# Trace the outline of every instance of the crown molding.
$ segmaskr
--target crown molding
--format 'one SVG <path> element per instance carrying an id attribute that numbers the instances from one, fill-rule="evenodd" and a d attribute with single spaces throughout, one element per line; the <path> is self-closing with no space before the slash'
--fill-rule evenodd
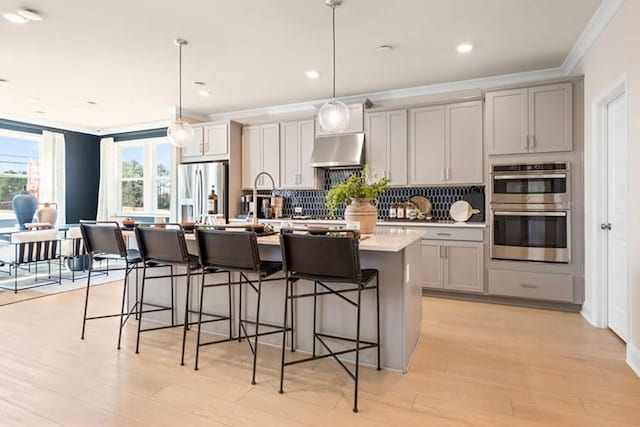
<path id="1" fill-rule="evenodd" d="M 117 134 L 141 131 L 160 128 L 164 127 L 168 127 L 170 120 L 168 119 L 156 121 L 118 126 L 108 127 L 94 130 L 95 134 L 99 136 L 112 136 Z"/>
<path id="2" fill-rule="evenodd" d="M 617 13 L 626 0 L 603 0 L 594 14 L 589 21 L 577 40 L 572 49 L 562 63 L 561 68 L 566 75 L 571 74 L 580 61 Z"/>
<path id="3" fill-rule="evenodd" d="M 96 129 L 80 126 L 73 124 L 53 120 L 41 119 L 34 120 L 34 118 L 12 113 L 0 112 L 0 118 L 12 121 L 19 122 L 51 129 L 65 131 L 69 131 L 93 135 L 97 135 Z"/>

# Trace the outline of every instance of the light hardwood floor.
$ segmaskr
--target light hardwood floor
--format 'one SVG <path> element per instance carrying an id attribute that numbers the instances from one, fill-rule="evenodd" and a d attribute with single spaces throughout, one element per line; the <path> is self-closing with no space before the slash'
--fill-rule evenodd
<path id="1" fill-rule="evenodd" d="M 351 413 L 352 383 L 331 360 L 290 367 L 287 372 L 286 394 L 277 394 L 279 350 L 261 346 L 257 386 L 250 386 L 251 361 L 245 343 L 233 343 L 203 348 L 200 371 L 193 371 L 194 332 L 190 332 L 188 366 L 178 366 L 181 337 L 179 329 L 143 333 L 141 354 L 134 354 L 135 321 L 127 325 L 122 351 L 116 351 L 117 320 L 90 321 L 85 342 L 79 339 L 83 296 L 82 290 L 0 307 L 0 425 L 118 425 L 188 426 L 203 425 L 325 425 L 470 426 L 619 426 L 640 425 L 640 380 L 624 363 L 624 345 L 609 331 L 592 328 L 577 314 L 563 313 L 467 302 L 425 298 L 423 304 L 422 340 L 408 375 L 365 368 L 362 372 L 360 414 Z M 120 286 L 106 285 L 92 289 L 93 311 L 111 311 L 118 306 Z"/>

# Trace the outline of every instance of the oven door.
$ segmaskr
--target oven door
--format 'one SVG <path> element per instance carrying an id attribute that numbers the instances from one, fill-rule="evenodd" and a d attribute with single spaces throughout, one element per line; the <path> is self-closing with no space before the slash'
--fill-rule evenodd
<path id="1" fill-rule="evenodd" d="M 566 210 L 542 211 L 522 211 L 492 210 L 491 257 L 497 259 L 536 261 L 566 263 L 571 261 L 570 244 L 570 212 Z"/>
<path id="2" fill-rule="evenodd" d="M 548 173 L 492 173 L 492 192 L 491 203 L 516 203 L 523 204 L 527 203 L 546 204 L 560 204 L 569 202 L 569 174 L 567 171 Z"/>

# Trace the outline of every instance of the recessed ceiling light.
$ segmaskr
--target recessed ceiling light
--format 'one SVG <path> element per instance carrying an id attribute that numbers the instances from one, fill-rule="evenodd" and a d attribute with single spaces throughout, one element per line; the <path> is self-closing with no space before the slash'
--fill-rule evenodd
<path id="1" fill-rule="evenodd" d="M 10 22 L 17 24 L 23 24 L 29 21 L 28 20 L 28 19 L 15 13 L 14 13 L 8 12 L 10 13 L 4 13 L 2 16 L 7 20 Z"/>
<path id="2" fill-rule="evenodd" d="M 41 21 L 42 19 L 41 15 L 36 11 L 32 9 L 27 8 L 23 8 L 18 11 L 17 14 L 23 18 L 24 18 L 30 21 Z"/>
<path id="3" fill-rule="evenodd" d="M 9 81 L 5 79 L 0 79 L 0 86 L 5 86 L 9 84 Z"/>
<path id="4" fill-rule="evenodd" d="M 95 101 L 90 101 L 92 100 L 85 102 L 90 105 L 97 105 L 97 102 Z"/>
<path id="5" fill-rule="evenodd" d="M 309 70 L 305 73 L 308 79 L 317 79 L 319 76 L 320 75 L 318 71 L 314 70 Z"/>
<path id="6" fill-rule="evenodd" d="M 192 84 L 197 87 L 207 86 L 206 85 L 206 83 L 201 81 L 194 81 Z"/>
<path id="7" fill-rule="evenodd" d="M 42 110 L 36 110 L 35 113 L 40 114 L 45 114 L 46 112 Z"/>
<path id="8" fill-rule="evenodd" d="M 457 52 L 462 54 L 471 52 L 473 48 L 473 45 L 469 43 L 460 43 L 456 48 L 456 50 Z"/>
<path id="9" fill-rule="evenodd" d="M 212 95 L 212 92 L 204 89 L 200 89 L 202 90 L 198 90 L 198 94 L 203 97 L 208 97 Z"/>
<path id="10" fill-rule="evenodd" d="M 70 110 L 72 112 L 78 112 L 79 110 L 79 108 L 75 107 L 71 107 Z"/>
<path id="11" fill-rule="evenodd" d="M 390 45 L 381 45 L 377 47 L 376 50 L 377 51 L 381 53 L 385 53 L 390 51 L 394 48 Z"/>
<path id="12" fill-rule="evenodd" d="M 32 103 L 36 103 L 40 101 L 40 99 L 35 97 L 30 97 L 26 99 L 28 100 L 27 101 Z"/>

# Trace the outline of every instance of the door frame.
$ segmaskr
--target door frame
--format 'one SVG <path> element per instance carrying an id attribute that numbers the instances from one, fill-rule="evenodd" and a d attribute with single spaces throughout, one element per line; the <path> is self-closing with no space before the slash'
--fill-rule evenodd
<path id="1" fill-rule="evenodd" d="M 608 327 L 608 272 L 606 266 L 608 251 L 606 234 L 600 229 L 600 224 L 607 221 L 607 203 L 602 203 L 607 195 L 607 188 L 606 173 L 608 169 L 608 105 L 618 97 L 624 96 L 628 114 L 628 93 L 627 74 L 623 73 L 612 85 L 592 102 L 592 133 L 590 154 L 591 162 L 585 161 L 585 177 L 591 176 L 590 185 L 584 189 L 591 194 L 590 204 L 586 205 L 585 220 L 585 246 L 586 252 L 585 279 L 587 287 L 591 291 L 587 298 L 588 306 L 583 308 L 582 314 L 590 323 L 597 327 L 604 328 Z M 629 337 L 631 335 L 631 304 L 627 305 Z M 629 121 L 627 117 L 627 152 L 628 150 L 628 127 Z M 630 293 L 630 284 L 628 279 L 626 286 Z"/>

